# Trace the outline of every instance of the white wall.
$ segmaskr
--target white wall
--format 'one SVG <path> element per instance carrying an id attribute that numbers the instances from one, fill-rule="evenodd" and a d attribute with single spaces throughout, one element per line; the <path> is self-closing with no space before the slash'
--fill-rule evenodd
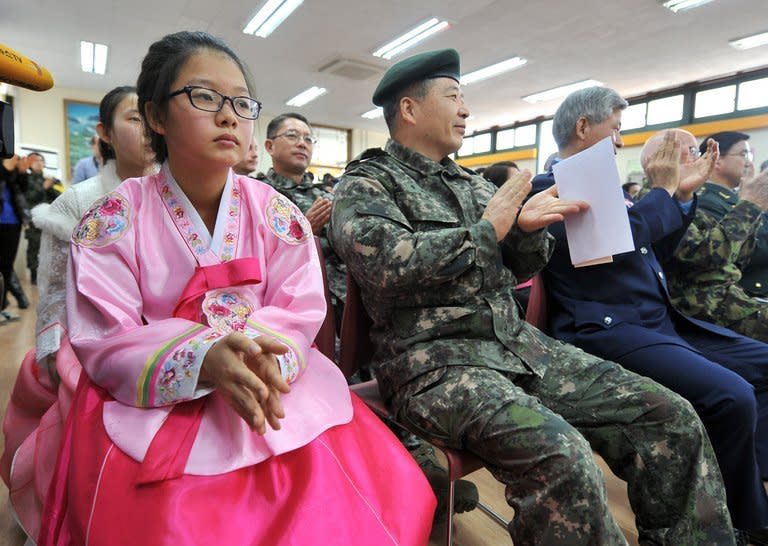
<path id="1" fill-rule="evenodd" d="M 66 144 L 64 110 L 64 99 L 98 103 L 105 94 L 99 91 L 55 87 L 47 92 L 36 92 L 18 88 L 15 95 L 14 114 L 18 120 L 18 133 L 16 137 L 16 144 L 38 145 L 56 150 L 59 154 L 60 162 L 64 181 L 68 183 L 70 175 L 66 168 Z"/>
<path id="2" fill-rule="evenodd" d="M 389 135 L 385 133 L 353 129 L 352 134 L 351 159 L 355 157 L 367 149 L 378 147 L 382 148 L 386 145 Z"/>

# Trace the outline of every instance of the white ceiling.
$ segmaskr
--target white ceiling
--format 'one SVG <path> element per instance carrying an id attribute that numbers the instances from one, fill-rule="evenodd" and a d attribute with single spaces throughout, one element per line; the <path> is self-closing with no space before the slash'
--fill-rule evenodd
<path id="1" fill-rule="evenodd" d="M 528 64 L 513 72 L 466 87 L 464 91 L 471 112 L 470 131 L 552 114 L 560 101 L 531 105 L 521 100 L 524 95 L 588 78 L 600 80 L 627 96 L 768 65 L 768 45 L 742 52 L 729 47 L 728 40 L 768 30 L 768 0 L 718 0 L 700 8 L 674 15 L 653 0 L 386 0 L 307 0 L 267 39 L 244 35 L 241 30 L 266 0 L 0 0 L 0 41 L 50 69 L 58 86 L 103 90 L 135 81 L 141 60 L 151 42 L 168 33 L 183 30 L 205 30 L 223 38 L 249 65 L 266 112 L 273 115 L 292 109 L 284 101 L 314 84 L 328 88 L 328 94 L 298 110 L 315 123 L 383 131 L 383 120 L 365 120 L 359 115 L 373 107 L 369 99 L 381 75 L 359 82 L 317 71 L 336 58 L 352 59 L 379 66 L 382 72 L 404 54 L 389 62 L 372 57 L 370 51 L 432 16 L 448 19 L 453 25 L 405 54 L 452 46 L 460 52 L 465 73 L 516 55 L 528 58 Z M 83 39 L 110 45 L 108 69 L 105 76 L 86 75 L 79 70 L 79 41 Z"/>

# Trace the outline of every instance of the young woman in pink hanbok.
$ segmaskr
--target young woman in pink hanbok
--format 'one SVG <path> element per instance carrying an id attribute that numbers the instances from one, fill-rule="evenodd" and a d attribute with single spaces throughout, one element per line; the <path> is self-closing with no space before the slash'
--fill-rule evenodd
<path id="1" fill-rule="evenodd" d="M 296 206 L 268 186 L 230 171 L 246 153 L 260 108 L 240 60 L 225 44 L 207 34 L 185 32 L 167 36 L 150 47 L 138 81 L 139 108 L 146 120 L 156 157 L 164 164 L 157 175 L 127 181 L 93 205 L 73 232 L 68 278 L 67 309 L 70 342 L 83 367 L 44 510 L 40 544 L 137 545 L 225 544 L 230 545 L 426 545 L 436 501 L 419 467 L 385 426 L 349 391 L 339 369 L 312 345 L 326 309 L 319 261 L 309 225 Z"/>
<path id="2" fill-rule="evenodd" d="M 104 166 L 98 175 L 67 190 L 51 204 L 40 204 L 32 210 L 32 220 L 42 231 L 38 288 L 40 296 L 37 312 L 36 347 L 29 351 L 21 365 L 4 420 L 5 450 L 0 461 L 0 472 L 9 489 L 10 502 L 19 523 L 32 540 L 37 540 L 43 503 L 56 462 L 63 426 L 79 378 L 81 367 L 68 343 L 65 310 L 67 264 L 71 236 L 80 219 L 94 201 L 113 190 L 126 178 L 142 176 L 156 171 L 153 154 L 144 133 L 142 120 L 138 110 L 135 87 L 123 86 L 109 91 L 100 102 L 97 130 Z"/>

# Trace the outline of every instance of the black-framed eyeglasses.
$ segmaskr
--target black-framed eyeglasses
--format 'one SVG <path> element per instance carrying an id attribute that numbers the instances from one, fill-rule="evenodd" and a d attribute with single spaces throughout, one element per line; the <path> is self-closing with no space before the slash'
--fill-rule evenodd
<path id="1" fill-rule="evenodd" d="M 262 108 L 262 103 L 248 96 L 238 96 L 232 97 L 224 95 L 212 89 L 199 86 L 186 86 L 178 90 L 168 94 L 168 99 L 183 94 L 187 95 L 192 106 L 200 110 L 210 112 L 219 112 L 223 107 L 226 101 L 229 100 L 235 114 L 242 118 L 252 120 L 257 119 Z"/>
<path id="2" fill-rule="evenodd" d="M 270 138 L 274 139 L 282 137 L 289 141 L 290 143 L 295 144 L 302 140 L 307 145 L 313 145 L 317 143 L 318 139 L 314 135 L 306 134 L 303 135 L 295 131 L 291 130 L 276 135 Z"/>

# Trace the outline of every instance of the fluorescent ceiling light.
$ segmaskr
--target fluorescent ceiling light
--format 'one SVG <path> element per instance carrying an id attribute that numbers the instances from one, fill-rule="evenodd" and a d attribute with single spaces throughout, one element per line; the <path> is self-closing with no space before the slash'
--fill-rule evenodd
<path id="1" fill-rule="evenodd" d="M 578 82 L 543 91 L 522 97 L 526 102 L 533 103 L 543 102 L 566 96 L 575 91 L 589 87 L 598 86 L 603 86 L 603 83 L 595 80 L 588 79 Z"/>
<path id="2" fill-rule="evenodd" d="M 729 41 L 729 45 L 735 48 L 744 50 L 768 44 L 768 32 L 765 32 L 753 35 L 742 38 Z"/>
<path id="3" fill-rule="evenodd" d="M 520 67 L 527 63 L 526 59 L 519 57 L 514 57 L 506 60 L 466 74 L 461 77 L 461 85 L 467 85 L 496 76 Z"/>
<path id="4" fill-rule="evenodd" d="M 383 116 L 383 109 L 382 107 L 378 107 L 373 109 L 362 114 L 361 113 L 361 117 L 368 119 L 376 119 Z"/>
<path id="5" fill-rule="evenodd" d="M 409 31 L 374 51 L 372 55 L 388 60 L 421 42 L 430 36 L 436 33 L 446 29 L 451 25 L 446 21 L 441 21 L 437 18 L 433 17 L 424 23 Z"/>
<path id="6" fill-rule="evenodd" d="M 94 47 L 94 43 L 86 41 L 81 41 L 81 67 L 82 71 L 87 72 L 93 72 L 94 61 L 93 57 Z"/>
<path id="7" fill-rule="evenodd" d="M 106 68 L 108 52 L 108 47 L 103 44 L 94 43 L 86 41 L 81 41 L 81 69 L 85 72 L 94 73 L 102 75 L 106 73 Z"/>
<path id="8" fill-rule="evenodd" d="M 94 51 L 94 73 L 104 75 L 106 71 L 108 48 L 106 45 L 96 43 Z"/>
<path id="9" fill-rule="evenodd" d="M 662 6 L 669 9 L 675 13 L 698 7 L 709 3 L 714 0 L 667 0 L 662 2 Z"/>
<path id="10" fill-rule="evenodd" d="M 300 107 L 327 93 L 327 89 L 315 86 L 313 86 L 285 102 L 289 106 Z"/>
<path id="11" fill-rule="evenodd" d="M 264 38 L 268 37 L 297 7 L 303 3 L 303 0 L 268 0 L 266 3 L 249 22 L 243 30 L 244 33 L 253 35 Z"/>

